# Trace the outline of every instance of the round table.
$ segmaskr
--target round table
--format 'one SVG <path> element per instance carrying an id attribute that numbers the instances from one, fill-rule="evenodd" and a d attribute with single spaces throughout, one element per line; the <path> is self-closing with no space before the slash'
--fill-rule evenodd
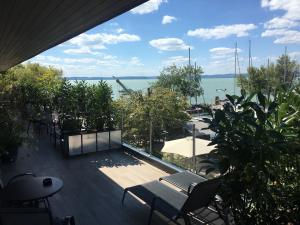
<path id="1" fill-rule="evenodd" d="M 3 201 L 31 201 L 43 199 L 49 197 L 53 195 L 61 190 L 63 186 L 63 182 L 61 179 L 54 177 L 25 177 L 27 178 L 20 179 L 13 182 L 4 187 L 0 192 L 0 199 Z M 46 186 L 43 183 L 44 178 L 51 178 L 53 184 Z"/>

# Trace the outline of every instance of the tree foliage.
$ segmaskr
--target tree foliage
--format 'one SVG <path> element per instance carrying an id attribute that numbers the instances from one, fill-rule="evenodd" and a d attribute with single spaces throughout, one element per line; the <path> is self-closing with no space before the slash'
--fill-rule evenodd
<path id="1" fill-rule="evenodd" d="M 21 64 L 10 69 L 3 74 L 0 79 L 0 87 L 1 99 L 11 101 L 25 117 L 33 117 L 36 119 L 48 113 L 52 113 L 55 109 L 59 113 L 59 117 L 62 123 L 70 122 L 69 127 L 80 129 L 84 120 L 87 128 L 102 130 L 105 128 L 112 128 L 114 122 L 110 119 L 113 112 L 112 103 L 112 89 L 106 82 L 101 81 L 97 84 L 88 85 L 85 81 L 82 81 L 73 83 L 62 78 L 62 70 L 58 70 L 52 67 L 48 67 L 37 64 L 28 63 L 24 65 Z"/>
<path id="2" fill-rule="evenodd" d="M 29 63 L 27 64 L 21 64 L 14 67 L 8 70 L 1 75 L 0 82 L 0 91 L 2 100 L 6 100 L 17 103 L 16 106 L 21 109 L 25 109 L 28 104 L 32 105 L 35 111 L 39 111 L 45 105 L 49 106 L 53 106 L 55 97 L 62 83 L 62 71 L 51 67 L 42 66 L 38 64 L 33 64 Z"/>
<path id="3" fill-rule="evenodd" d="M 150 95 L 139 92 L 135 92 L 130 95 L 122 97 L 116 101 L 115 105 L 119 112 L 119 121 L 123 120 L 123 138 L 130 143 L 140 147 L 146 147 L 149 140 L 150 119 L 152 121 L 153 133 L 153 139 L 162 139 L 162 130 L 169 132 L 179 129 L 181 129 L 182 125 L 190 118 L 185 112 L 187 105 L 186 99 L 177 93 L 169 89 L 160 87 L 155 87 Z"/>
<path id="4" fill-rule="evenodd" d="M 172 65 L 172 66 L 167 67 L 162 70 L 159 77 L 158 76 L 158 81 L 153 85 L 156 87 L 160 87 L 167 88 L 171 89 L 171 90 L 181 94 L 185 97 L 195 97 L 199 96 L 204 93 L 203 92 L 203 88 L 201 86 L 201 76 L 203 72 L 202 68 L 199 66 L 195 67 L 189 66 L 177 67 L 176 65 Z"/>
<path id="5" fill-rule="evenodd" d="M 217 146 L 213 153 L 221 159 L 221 164 L 227 168 L 227 172 L 222 183 L 221 194 L 225 203 L 231 208 L 236 224 L 298 224 L 300 220 L 300 145 L 300 94 L 299 87 L 286 91 L 278 91 L 274 97 L 274 100 L 270 101 L 261 93 L 256 94 L 258 102 L 251 101 L 253 95 L 247 97 L 243 90 L 242 96 L 227 96 L 230 103 L 226 104 L 223 110 L 217 110 L 209 127 L 218 134 L 211 142 Z"/>
<path id="6" fill-rule="evenodd" d="M 67 123 L 67 121 L 74 121 L 73 125 L 69 124 L 68 123 L 69 127 L 80 129 L 81 127 L 81 122 L 84 120 L 86 124 L 85 125 L 87 128 L 99 130 L 103 130 L 106 128 L 112 128 L 112 123 L 111 119 L 113 111 L 112 100 L 112 90 L 110 86 L 105 82 L 101 81 L 96 84 L 89 85 L 84 81 L 76 81 L 74 84 L 68 81 L 64 81 L 61 87 L 57 96 L 57 100 L 55 108 L 59 114 L 60 121 Z"/>
<path id="7" fill-rule="evenodd" d="M 291 58 L 287 55 L 281 55 L 277 60 L 276 64 L 272 63 L 267 67 L 266 66 L 262 66 L 259 68 L 252 67 L 248 68 L 248 76 L 246 77 L 241 76 L 238 81 L 238 85 L 243 89 L 251 93 L 255 93 L 259 91 L 265 94 L 272 95 L 274 96 L 277 90 L 283 88 L 288 88 L 292 86 L 295 82 L 295 77 L 299 76 L 300 68 L 299 64 L 295 60 L 291 60 Z"/>

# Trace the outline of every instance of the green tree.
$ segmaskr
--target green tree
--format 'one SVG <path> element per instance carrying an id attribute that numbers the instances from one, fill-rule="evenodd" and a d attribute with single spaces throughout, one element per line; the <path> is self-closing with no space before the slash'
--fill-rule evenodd
<path id="1" fill-rule="evenodd" d="M 102 130 L 105 128 L 112 128 L 113 126 L 112 120 L 111 120 L 113 112 L 112 101 L 112 89 L 105 81 L 101 81 L 96 84 L 89 85 L 86 81 L 75 81 L 73 84 L 69 81 L 65 80 L 62 85 L 57 96 L 56 109 L 59 114 L 60 121 L 63 123 L 68 124 L 67 126 L 74 128 L 75 127 L 80 128 L 83 121 L 83 119 L 87 128 L 92 129 Z"/>
<path id="2" fill-rule="evenodd" d="M 299 75 L 300 66 L 297 62 L 296 60 L 291 60 L 290 56 L 288 55 L 281 55 L 277 60 L 276 66 L 275 67 L 278 78 L 280 82 L 280 83 L 289 85 L 290 86 L 293 82 L 296 76 Z"/>
<path id="3" fill-rule="evenodd" d="M 186 99 L 177 93 L 167 88 L 155 87 L 150 95 L 139 92 L 135 92 L 130 95 L 123 96 L 115 102 L 115 108 L 117 108 L 119 112 L 119 121 L 123 120 L 123 138 L 130 143 L 140 147 L 147 147 L 149 142 L 149 134 L 150 120 L 152 121 L 153 129 L 153 139 L 159 140 L 163 138 L 162 131 L 163 130 L 170 132 L 181 128 L 184 123 L 189 120 L 189 115 L 184 112 L 187 106 Z"/>
<path id="4" fill-rule="evenodd" d="M 268 67 L 262 66 L 259 68 L 252 67 L 248 68 L 248 77 L 240 76 L 238 79 L 238 85 L 243 89 L 251 93 L 255 93 L 259 91 L 265 94 L 274 96 L 277 90 L 282 88 L 287 89 L 295 84 L 295 79 L 299 74 L 299 70 L 300 66 L 296 61 L 291 59 L 288 55 L 283 55 L 278 58 L 276 63 L 271 63 Z"/>
<path id="5" fill-rule="evenodd" d="M 29 105 L 38 113 L 41 109 L 46 107 L 51 108 L 54 103 L 55 97 L 62 83 L 62 71 L 56 69 L 52 67 L 48 67 L 40 65 L 36 63 L 30 63 L 26 64 L 21 64 L 14 67 L 4 72 L 0 78 L 0 88 L 1 98 L 4 100 L 8 100 L 17 104 L 15 104 L 22 112 Z"/>
<path id="6" fill-rule="evenodd" d="M 162 70 L 159 77 L 158 76 L 158 80 L 154 85 L 154 87 L 160 87 L 167 88 L 171 89 L 171 90 L 179 93 L 185 97 L 192 97 L 197 98 L 197 96 L 199 96 L 203 94 L 203 89 L 201 86 L 201 77 L 203 73 L 203 69 L 199 66 L 195 67 L 189 66 L 177 67 L 176 65 L 172 65 L 172 66 L 167 67 Z"/>

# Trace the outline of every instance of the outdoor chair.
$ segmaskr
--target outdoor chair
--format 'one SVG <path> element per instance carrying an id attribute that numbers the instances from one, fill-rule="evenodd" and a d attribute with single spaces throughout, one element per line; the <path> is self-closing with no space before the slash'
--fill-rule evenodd
<path id="1" fill-rule="evenodd" d="M 180 189 L 186 194 L 190 192 L 189 188 L 192 188 L 191 184 L 196 183 L 204 182 L 208 179 L 206 178 L 205 178 L 200 175 L 193 173 L 189 171 L 185 171 L 173 174 L 163 177 L 159 178 L 160 181 L 164 181 L 175 186 Z M 231 219 L 231 212 L 229 208 L 228 207 L 224 207 L 224 203 L 221 197 L 217 195 L 216 195 L 212 205 L 213 205 L 213 207 L 209 207 L 209 209 L 215 211 L 218 215 L 224 222 L 226 224 L 230 224 Z"/>
<path id="2" fill-rule="evenodd" d="M 0 181 L 0 189 L 3 189 L 4 188 L 4 184 L 1 178 Z"/>
<path id="3" fill-rule="evenodd" d="M 201 176 L 196 174 L 189 171 L 185 171 L 177 173 L 174 174 L 159 178 L 160 182 L 162 180 L 167 182 L 177 187 L 182 190 L 186 193 L 188 193 L 188 190 L 191 184 L 193 183 L 197 183 L 197 184 L 202 182 L 207 181 L 207 178 Z"/>
<path id="4" fill-rule="evenodd" d="M 50 211 L 46 208 L 1 208 L 0 211 L 0 224 L 3 225 L 75 225 L 74 217 L 68 216 L 62 219 L 60 218 L 52 218 Z"/>
<path id="5" fill-rule="evenodd" d="M 190 216 L 196 211 L 205 210 L 213 200 L 216 194 L 216 192 L 219 186 L 219 179 L 206 180 L 207 181 L 196 184 L 192 183 L 188 189 L 189 191 L 187 195 L 172 188 L 158 181 L 154 181 L 140 185 L 133 186 L 125 189 L 123 195 L 122 201 L 122 205 L 124 204 L 124 200 L 127 192 L 129 192 L 141 199 L 151 207 L 149 216 L 148 221 L 148 225 L 152 224 L 151 223 L 153 213 L 155 210 L 161 213 L 168 218 L 177 223 L 178 219 L 181 218 L 183 219 L 186 225 L 191 225 Z"/>

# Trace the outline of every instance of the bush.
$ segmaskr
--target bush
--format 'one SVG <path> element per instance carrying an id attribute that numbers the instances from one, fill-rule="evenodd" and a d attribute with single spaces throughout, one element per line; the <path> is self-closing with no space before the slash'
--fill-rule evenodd
<path id="1" fill-rule="evenodd" d="M 138 147 L 146 147 L 149 142 L 150 120 L 152 121 L 153 133 L 153 140 L 163 139 L 164 136 L 163 131 L 170 133 L 179 129 L 181 130 L 184 123 L 190 119 L 189 115 L 185 111 L 188 105 L 186 99 L 177 93 L 166 88 L 157 87 L 153 89 L 150 95 L 139 92 L 134 92 L 127 96 L 122 97 L 116 101 L 115 106 L 118 110 L 118 120 L 119 122 L 123 120 L 123 136 L 126 141 Z"/>
<path id="2" fill-rule="evenodd" d="M 72 121 L 76 124 L 71 125 L 77 126 L 79 120 L 83 121 L 86 128 L 90 129 L 103 130 L 107 128 L 112 130 L 113 126 L 112 119 L 111 119 L 113 111 L 112 102 L 112 90 L 110 86 L 105 82 L 101 81 L 97 84 L 89 85 L 84 81 L 77 81 L 73 84 L 68 81 L 64 81 L 59 92 L 57 100 L 56 109 L 59 114 L 60 121 L 70 124 Z"/>
<path id="3" fill-rule="evenodd" d="M 211 144 L 216 144 L 217 146 L 213 153 L 222 159 L 222 166 L 227 165 L 227 173 L 223 180 L 221 192 L 225 202 L 232 209 L 236 224 L 298 224 L 300 220 L 300 213 L 299 209 L 300 201 L 300 145 L 299 141 L 300 128 L 299 124 L 300 118 L 300 93 L 298 88 L 291 90 L 279 91 L 272 101 L 268 101 L 266 97 L 259 92 L 256 96 L 258 101 L 252 101 L 252 96 L 247 96 L 242 90 L 242 96 L 227 96 L 230 103 L 225 105 L 223 110 L 217 110 L 209 127 L 218 134 L 213 140 Z"/>
<path id="4" fill-rule="evenodd" d="M 8 111 L 6 107 L 0 106 L 0 157 L 3 159 L 6 155 L 6 157 L 12 153 L 16 152 L 17 148 L 22 144 L 23 139 L 21 135 L 22 135 L 23 129 L 21 125 L 17 120 L 15 116 L 15 115 Z"/>

